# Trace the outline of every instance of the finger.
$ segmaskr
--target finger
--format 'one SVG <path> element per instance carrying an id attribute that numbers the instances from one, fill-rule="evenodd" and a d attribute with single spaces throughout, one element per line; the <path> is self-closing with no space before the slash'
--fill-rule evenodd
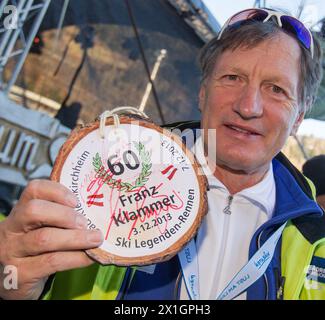
<path id="1" fill-rule="evenodd" d="M 50 226 L 54 227 L 70 229 L 86 229 L 87 225 L 87 219 L 83 216 L 70 207 L 55 203 L 43 200 L 33 199 L 26 203 L 24 207 L 18 208 L 15 213 L 14 226 L 11 227 L 13 231 L 21 231 L 27 232 L 34 229 L 46 226 Z"/>
<path id="2" fill-rule="evenodd" d="M 77 204 L 77 199 L 75 195 L 67 188 L 59 183 L 47 180 L 33 180 L 27 185 L 22 194 L 18 203 L 25 203 L 30 200 L 35 199 L 40 199 L 49 201 L 72 207 L 74 208 Z"/>
<path id="3" fill-rule="evenodd" d="M 94 260 L 90 259 L 85 252 L 81 251 L 69 251 L 65 252 L 58 252 L 48 253 L 38 256 L 30 257 L 23 259 L 24 263 L 24 279 L 20 279 L 27 281 L 31 279 L 41 279 L 49 276 L 54 273 L 73 269 L 78 268 L 86 267 L 94 263 Z"/>
<path id="4" fill-rule="evenodd" d="M 100 230 L 69 230 L 54 228 L 41 228 L 27 233 L 21 237 L 21 244 L 16 246 L 16 257 L 23 257 L 40 255 L 44 253 L 60 251 L 83 250 L 98 247 L 103 241 L 103 236 Z"/>

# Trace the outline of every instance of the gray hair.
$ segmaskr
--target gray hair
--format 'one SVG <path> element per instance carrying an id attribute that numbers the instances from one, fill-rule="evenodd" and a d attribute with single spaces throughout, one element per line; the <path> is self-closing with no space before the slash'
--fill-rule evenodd
<path id="1" fill-rule="evenodd" d="M 229 50 L 235 50 L 240 47 L 252 48 L 266 40 L 274 38 L 282 31 L 297 40 L 293 35 L 277 25 L 278 24 L 271 19 L 265 23 L 258 21 L 249 21 L 236 28 L 229 27 L 225 29 L 220 40 L 216 37 L 206 44 L 201 50 L 199 57 L 199 61 L 202 75 L 201 86 L 211 74 L 217 60 L 224 51 Z M 322 52 L 319 40 L 313 34 L 314 40 L 314 57 L 312 58 L 310 53 L 298 40 L 297 42 L 301 48 L 301 53 L 299 93 L 298 100 L 300 111 L 305 112 L 309 111 L 316 99 L 318 90 L 322 77 Z"/>

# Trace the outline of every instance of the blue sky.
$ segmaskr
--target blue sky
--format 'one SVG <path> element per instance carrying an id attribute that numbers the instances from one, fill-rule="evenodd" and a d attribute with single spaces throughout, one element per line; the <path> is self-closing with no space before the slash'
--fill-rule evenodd
<path id="1" fill-rule="evenodd" d="M 255 6 L 254 5 L 255 1 L 247 0 L 202 0 L 204 2 L 221 25 L 233 14 L 241 10 Z M 325 16 L 325 0 L 306 0 L 305 3 L 304 10 L 301 16 L 301 20 L 308 25 L 317 28 L 316 23 Z M 310 120 L 304 120 L 297 134 L 312 135 L 325 139 L 325 121 Z M 304 1 L 298 0 L 266 0 L 266 6 L 271 7 L 282 8 L 290 11 L 295 17 L 299 11 L 299 5 Z"/>

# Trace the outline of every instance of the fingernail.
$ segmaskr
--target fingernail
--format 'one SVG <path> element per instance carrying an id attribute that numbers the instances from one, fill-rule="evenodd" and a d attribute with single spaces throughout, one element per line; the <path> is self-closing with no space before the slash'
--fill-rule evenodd
<path id="1" fill-rule="evenodd" d="M 68 204 L 73 207 L 76 207 L 78 202 L 77 201 L 76 197 L 72 194 L 67 194 L 66 199 Z"/>
<path id="2" fill-rule="evenodd" d="M 86 229 L 87 227 L 87 219 L 83 216 L 79 214 L 76 217 L 76 225 L 78 229 Z"/>
<path id="3" fill-rule="evenodd" d="M 90 230 L 87 235 L 87 239 L 89 243 L 98 245 L 102 243 L 103 239 L 103 236 L 100 230 Z"/>

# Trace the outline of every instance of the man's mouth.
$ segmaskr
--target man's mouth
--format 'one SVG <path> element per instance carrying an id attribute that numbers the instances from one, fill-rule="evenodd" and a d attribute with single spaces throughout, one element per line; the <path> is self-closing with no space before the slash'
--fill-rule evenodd
<path id="1" fill-rule="evenodd" d="M 226 127 L 233 130 L 238 132 L 241 133 L 248 135 L 252 135 L 257 136 L 261 135 L 258 131 L 252 128 L 244 126 L 240 126 L 231 124 L 225 124 Z"/>

